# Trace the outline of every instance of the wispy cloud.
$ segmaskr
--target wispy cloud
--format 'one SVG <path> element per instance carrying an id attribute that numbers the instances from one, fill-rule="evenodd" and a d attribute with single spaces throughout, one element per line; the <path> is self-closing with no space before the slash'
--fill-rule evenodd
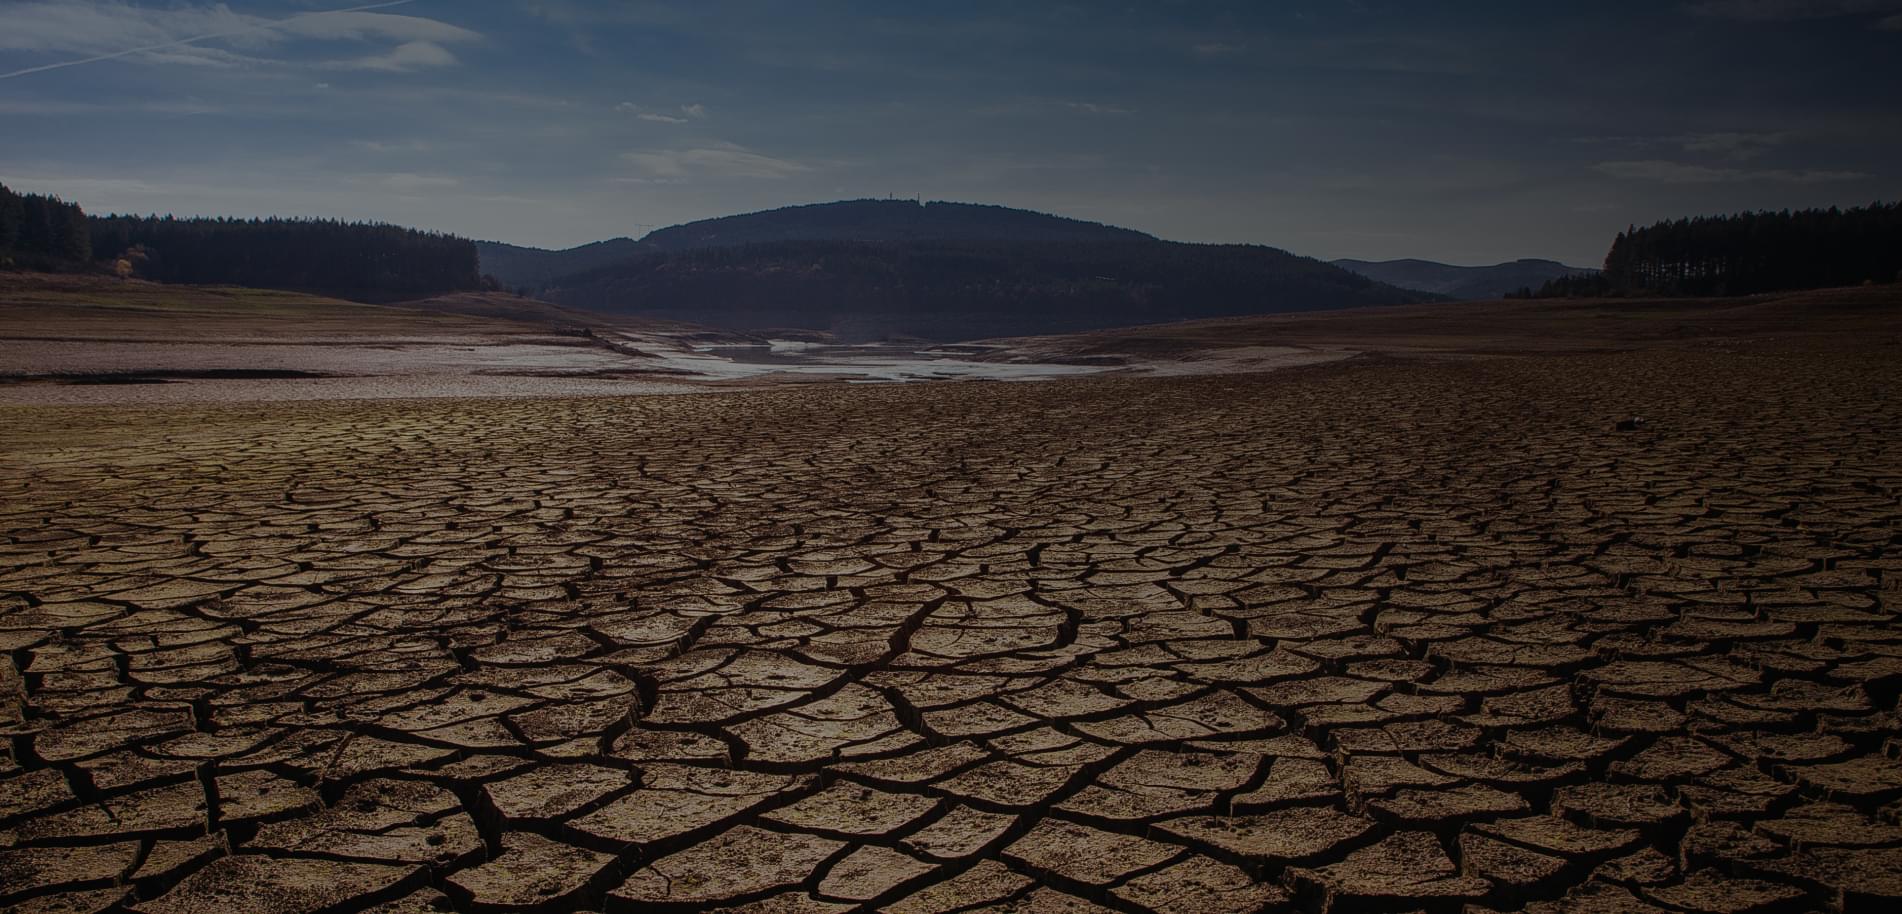
<path id="1" fill-rule="evenodd" d="M 411 41 L 400 45 L 385 53 L 344 60 L 326 62 L 320 65 L 323 69 L 399 72 L 430 68 L 451 66 L 457 63 L 456 57 L 447 49 L 433 41 Z"/>
<path id="2" fill-rule="evenodd" d="M 1576 143 L 1603 146 L 1621 146 L 1634 150 L 1670 147 L 1689 153 L 1721 157 L 1728 160 L 1741 161 L 1753 159 L 1796 138 L 1796 133 L 1789 131 L 1715 131 L 1696 133 L 1642 136 L 1619 135 L 1578 137 L 1571 140 Z"/>
<path id="3" fill-rule="evenodd" d="M 1068 101 L 1063 104 L 1070 109 L 1088 114 L 1107 115 L 1126 115 L 1134 113 L 1132 109 L 1110 104 L 1088 102 Z"/>
<path id="4" fill-rule="evenodd" d="M 1745 160 L 1755 158 L 1790 139 L 1789 132 L 1738 132 L 1732 131 L 1683 135 L 1674 139 L 1687 152 L 1714 154 L 1736 160 Z"/>
<path id="5" fill-rule="evenodd" d="M 672 124 L 683 124 L 693 120 L 704 119 L 707 115 L 707 110 L 704 105 L 698 104 L 680 105 L 673 109 L 657 110 L 648 108 L 629 102 L 621 102 L 615 106 L 616 110 L 631 114 L 641 120 Z"/>
<path id="6" fill-rule="evenodd" d="M 367 12 L 360 9 L 318 13 L 289 19 L 273 25 L 266 33 L 322 40 L 366 40 L 387 39 L 401 41 L 427 41 L 445 43 L 474 41 L 482 37 L 474 31 L 437 20 L 414 16 Z"/>
<path id="7" fill-rule="evenodd" d="M 400 141 L 391 141 L 362 139 L 351 141 L 349 145 L 364 151 L 381 154 L 428 153 L 435 145 L 425 140 L 415 139 Z"/>
<path id="8" fill-rule="evenodd" d="M 284 63 L 233 50 L 254 51 L 292 40 L 369 42 L 393 41 L 398 43 L 390 52 L 318 65 L 332 68 L 397 70 L 454 63 L 443 43 L 475 41 L 482 36 L 473 31 L 432 19 L 372 11 L 407 4 L 414 0 L 391 0 L 342 9 L 307 12 L 275 20 L 236 12 L 223 4 L 146 8 L 114 0 L 35 0 L 6 7 L 6 28 L 0 30 L 0 50 L 83 55 L 77 58 L 0 73 L 0 80 L 104 61 L 125 60 L 139 63 L 228 67 Z"/>
<path id="9" fill-rule="evenodd" d="M 1241 45 L 1222 41 L 1214 41 L 1194 44 L 1191 49 L 1197 56 L 1210 57 L 1223 56 L 1239 52 L 1245 48 Z"/>
<path id="10" fill-rule="evenodd" d="M 375 182 L 397 192 L 414 192 L 457 187 L 461 183 L 457 178 L 439 175 L 429 175 L 404 172 L 379 176 Z"/>
<path id="11" fill-rule="evenodd" d="M 812 170 L 811 166 L 798 162 L 757 153 L 735 144 L 723 143 L 711 146 L 666 150 L 641 150 L 624 153 L 622 159 L 643 172 L 642 177 L 662 179 L 683 179 L 699 177 L 731 177 L 773 179 L 785 178 Z"/>
<path id="12" fill-rule="evenodd" d="M 1671 184 L 1764 183 L 1814 184 L 1861 180 L 1872 177 L 1866 173 L 1850 171 L 1766 169 L 1748 169 L 1729 167 L 1717 167 L 1664 160 L 1604 161 L 1592 166 L 1595 171 L 1613 178 Z"/>
<path id="13" fill-rule="evenodd" d="M 97 102 L 12 99 L 0 98 L 0 115 L 54 115 L 93 114 L 109 110 L 109 106 Z"/>

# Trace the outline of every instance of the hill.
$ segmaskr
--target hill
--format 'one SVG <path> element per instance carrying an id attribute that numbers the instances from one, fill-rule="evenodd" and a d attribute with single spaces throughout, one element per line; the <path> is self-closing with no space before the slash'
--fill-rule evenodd
<path id="1" fill-rule="evenodd" d="M 932 201 L 861 199 L 795 206 L 696 221 L 659 229 L 636 241 L 623 237 L 562 250 L 549 250 L 492 242 L 476 242 L 482 271 L 510 289 L 540 290 L 562 277 L 587 272 L 637 255 L 767 243 L 809 241 L 889 242 L 942 241 L 995 242 L 1154 241 L 1154 237 L 1138 231 L 1009 207 Z"/>
<path id="2" fill-rule="evenodd" d="M 789 241 L 654 252 L 557 281 L 543 292 L 548 299 L 572 307 L 754 330 L 787 327 L 827 330 L 849 341 L 911 336 L 941 340 L 1063 332 L 1196 318 L 1419 302 L 1433 297 L 1378 283 L 1313 259 L 1262 246 L 1180 244 L 1127 231 L 1135 240 L 1050 241 L 1046 240 Z M 1094 226 L 1097 233 L 1126 232 Z"/>
<path id="3" fill-rule="evenodd" d="M 789 241 L 907 242 L 912 241 L 1024 242 L 1155 241 L 1155 237 L 1134 230 L 1007 207 L 964 203 L 864 199 L 795 206 L 686 223 L 653 231 L 639 242 L 645 251 L 671 251 Z"/>
<path id="4" fill-rule="evenodd" d="M 559 250 L 552 250 L 486 241 L 475 241 L 481 274 L 493 277 L 506 287 L 513 289 L 536 289 L 558 277 L 590 270 L 638 254 L 642 248 L 631 238 L 621 237 Z"/>
<path id="5" fill-rule="evenodd" d="M 1595 274 L 1595 269 L 1569 266 L 1552 260 L 1522 259 L 1490 266 L 1465 267 L 1417 259 L 1405 259 L 1374 262 L 1351 259 L 1332 260 L 1334 265 L 1374 280 L 1409 289 L 1437 294 L 1460 300 L 1494 299 L 1526 289 L 1538 289 L 1555 277 Z"/>

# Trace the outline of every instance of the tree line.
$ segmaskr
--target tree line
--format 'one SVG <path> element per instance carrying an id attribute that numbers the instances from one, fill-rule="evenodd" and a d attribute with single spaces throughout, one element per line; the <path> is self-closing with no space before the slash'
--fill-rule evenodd
<path id="1" fill-rule="evenodd" d="M 169 283 L 222 284 L 297 290 L 370 300 L 395 300 L 484 287 L 475 242 L 451 235 L 382 224 L 320 219 L 179 218 L 171 216 L 89 216 L 77 205 L 46 195 L 16 193 L 0 184 L 0 268 L 46 271 L 109 272 Z"/>
<path id="2" fill-rule="evenodd" d="M 120 267 L 144 278 L 170 283 L 223 284 L 320 292 L 347 297 L 396 299 L 478 288 L 481 284 L 475 243 L 465 238 L 384 224 L 315 219 L 249 219 L 110 216 L 90 219 L 91 249 L 124 262 Z"/>
<path id="3" fill-rule="evenodd" d="M 55 196 L 17 193 L 0 183 L 0 266 L 41 270 L 58 268 L 63 265 L 87 263 L 92 257 L 88 218 L 79 205 L 66 202 Z"/>
<path id="4" fill-rule="evenodd" d="M 1630 227 L 1615 238 L 1600 275 L 1554 279 L 1532 295 L 1539 298 L 1611 295 L 1719 296 L 1902 281 L 1902 203 L 1875 203 L 1865 207 L 1750 212 L 1661 222 L 1645 228 Z"/>

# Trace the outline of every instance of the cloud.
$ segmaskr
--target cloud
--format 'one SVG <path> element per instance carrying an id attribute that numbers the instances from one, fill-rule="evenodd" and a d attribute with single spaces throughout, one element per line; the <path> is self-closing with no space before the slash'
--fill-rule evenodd
<path id="1" fill-rule="evenodd" d="M 7 26 L 0 30 L 0 50 L 44 53 L 86 55 L 76 59 L 1 73 L 1 79 L 104 60 L 128 58 L 150 63 L 220 63 L 223 52 L 195 46 L 199 43 L 237 35 L 259 28 L 261 21 L 234 13 L 222 5 L 207 7 L 185 7 L 169 10 L 149 10 L 114 2 L 30 2 L 11 5 L 7 10 Z"/>
<path id="2" fill-rule="evenodd" d="M 223 5 L 152 10 L 117 2 L 24 2 L 9 6 L 7 28 L 0 30 L 0 50 L 85 53 L 95 53 L 192 40 L 191 36 L 220 37 L 259 27 L 259 20 L 235 13 Z"/>
<path id="3" fill-rule="evenodd" d="M 1191 49 L 1197 56 L 1209 57 L 1222 56 L 1238 52 L 1244 49 L 1244 46 L 1226 42 L 1216 41 L 1194 44 Z"/>
<path id="4" fill-rule="evenodd" d="M 339 11 L 292 18 L 265 30 L 263 34 L 271 36 L 283 35 L 320 40 L 363 40 L 386 39 L 404 42 L 423 41 L 442 43 L 472 42 L 481 39 L 480 33 L 433 19 L 403 15 L 355 11 Z"/>
<path id="5" fill-rule="evenodd" d="M 148 103 L 141 106 L 142 111 L 160 114 L 190 116 L 225 113 L 228 109 L 222 106 L 194 99 L 183 99 Z"/>
<path id="6" fill-rule="evenodd" d="M 447 188 L 459 186 L 460 181 L 453 177 L 434 175 L 426 175 L 406 172 L 383 175 L 378 181 L 381 185 L 400 192 L 407 192 Z"/>
<path id="7" fill-rule="evenodd" d="M 0 115 L 56 115 L 97 113 L 108 110 L 108 106 L 95 102 L 55 101 L 0 98 Z"/>
<path id="8" fill-rule="evenodd" d="M 1762 183 L 1810 184 L 1861 180 L 1872 177 L 1866 173 L 1847 171 L 1764 169 L 1748 169 L 1709 166 L 1662 160 L 1603 161 L 1592 166 L 1595 171 L 1613 178 L 1671 184 Z"/>
<path id="9" fill-rule="evenodd" d="M 320 65 L 323 69 L 399 72 L 438 67 L 451 66 L 459 61 L 449 50 L 434 42 L 428 41 L 411 41 L 398 46 L 387 53 L 346 60 L 326 62 Z"/>
<path id="10" fill-rule="evenodd" d="M 1684 135 L 1674 139 L 1687 152 L 1717 154 L 1731 159 L 1742 160 L 1755 158 L 1774 146 L 1782 144 L 1791 137 L 1788 132 L 1715 132 Z"/>
<path id="11" fill-rule="evenodd" d="M 267 60 L 213 48 L 188 46 L 142 51 L 139 56 L 142 63 L 181 65 L 216 68 L 234 68 L 272 62 Z"/>
<path id="12" fill-rule="evenodd" d="M 387 53 L 318 65 L 342 69 L 407 69 L 455 62 L 442 44 L 479 40 L 478 32 L 423 17 L 371 12 L 414 0 L 391 0 L 343 9 L 315 11 L 274 19 L 235 12 L 224 4 L 141 7 L 118 0 L 33 0 L 7 6 L 7 27 L 0 30 L 0 50 L 81 56 L 73 59 L 1 73 L 3 79 L 109 60 L 125 60 L 137 63 L 229 67 L 290 63 L 231 51 L 230 47 L 252 52 L 294 41 L 341 42 L 397 42 Z"/>
<path id="13" fill-rule="evenodd" d="M 616 110 L 632 114 L 639 119 L 654 122 L 673 124 L 683 124 L 693 120 L 704 119 L 707 115 L 707 110 L 704 105 L 698 104 L 681 105 L 677 107 L 678 115 L 645 108 L 630 102 L 621 102 L 615 106 Z"/>
<path id="14" fill-rule="evenodd" d="M 1114 105 L 1085 102 L 1079 102 L 1071 101 L 1063 103 L 1068 107 L 1074 110 L 1090 114 L 1113 115 L 1127 115 L 1133 113 L 1134 110 Z"/>
<path id="15" fill-rule="evenodd" d="M 1902 0 L 1701 0 L 1689 5 L 1690 12 L 1702 16 L 1752 22 L 1771 22 L 1829 18 L 1891 12 L 1902 7 Z"/>
<path id="16" fill-rule="evenodd" d="M 1877 27 L 1884 30 L 1902 31 L 1902 14 L 1886 17 L 1878 23 Z"/>
<path id="17" fill-rule="evenodd" d="M 645 178 L 680 179 L 698 177 L 731 177 L 779 179 L 810 171 L 812 166 L 793 161 L 760 154 L 731 143 L 723 143 L 711 146 L 669 150 L 643 150 L 624 153 L 622 159 L 641 170 Z"/>
<path id="18" fill-rule="evenodd" d="M 358 149 L 377 154 L 393 154 L 426 153 L 435 148 L 433 143 L 418 139 L 395 142 L 379 140 L 353 140 L 349 144 Z"/>
<path id="19" fill-rule="evenodd" d="M 1634 150 L 1670 147 L 1690 153 L 1713 155 L 1736 161 L 1754 159 L 1768 151 L 1793 139 L 1797 135 L 1789 131 L 1717 131 L 1700 133 L 1640 136 L 1628 135 L 1588 136 L 1572 138 L 1572 142 L 1583 144 L 1621 146 Z"/>

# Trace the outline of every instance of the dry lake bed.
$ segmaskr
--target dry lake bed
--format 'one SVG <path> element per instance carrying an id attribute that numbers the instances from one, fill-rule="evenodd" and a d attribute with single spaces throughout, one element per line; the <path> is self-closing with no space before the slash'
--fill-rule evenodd
<path id="1" fill-rule="evenodd" d="M 25 398 L 0 409 L 0 906 L 34 914 L 463 911 L 1040 912 L 1892 910 L 1902 887 L 1902 369 L 1894 295 L 1847 294 L 1717 311 L 1520 305 L 1520 325 L 1468 305 L 1435 323 L 1411 309 L 1233 324 L 995 344 L 1004 357 L 1110 368 L 1113 359 L 1280 346 L 1360 354 L 1266 373 L 1154 378 L 1127 371 L 1027 383 L 797 384 L 670 396 L 331 398 L 86 406 Z M 77 324 L 45 334 L 97 340 Z"/>

